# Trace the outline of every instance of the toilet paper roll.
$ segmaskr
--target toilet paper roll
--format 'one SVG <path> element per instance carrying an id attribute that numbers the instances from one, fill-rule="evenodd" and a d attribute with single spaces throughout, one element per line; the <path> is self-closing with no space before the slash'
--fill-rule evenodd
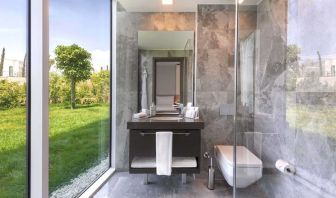
<path id="1" fill-rule="evenodd" d="M 275 166 L 280 172 L 292 175 L 295 174 L 295 168 L 294 166 L 290 164 L 286 161 L 280 159 L 276 161 Z"/>

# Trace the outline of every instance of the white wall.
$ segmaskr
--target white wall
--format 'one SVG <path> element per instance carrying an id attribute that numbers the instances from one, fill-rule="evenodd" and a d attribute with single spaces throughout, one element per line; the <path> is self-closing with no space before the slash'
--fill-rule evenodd
<path id="1" fill-rule="evenodd" d="M 156 95 L 176 95 L 176 64 L 178 64 L 178 62 L 157 62 L 156 71 Z"/>

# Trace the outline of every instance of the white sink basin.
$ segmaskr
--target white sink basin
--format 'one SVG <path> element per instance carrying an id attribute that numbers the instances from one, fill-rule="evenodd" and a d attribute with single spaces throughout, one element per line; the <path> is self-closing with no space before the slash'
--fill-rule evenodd
<path id="1" fill-rule="evenodd" d="M 150 120 L 161 121 L 177 121 L 182 119 L 184 118 L 176 117 L 154 117 L 149 119 L 152 119 Z"/>

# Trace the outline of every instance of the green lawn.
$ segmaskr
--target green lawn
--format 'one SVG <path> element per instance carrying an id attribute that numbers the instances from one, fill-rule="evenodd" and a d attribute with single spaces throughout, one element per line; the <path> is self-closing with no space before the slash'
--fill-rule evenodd
<path id="1" fill-rule="evenodd" d="M 69 183 L 72 178 L 74 178 L 89 168 L 97 164 L 108 156 L 109 130 L 109 125 L 108 121 L 109 115 L 109 106 L 83 106 L 73 110 L 60 106 L 50 106 L 50 132 L 49 139 L 50 147 L 49 178 L 50 192 L 60 187 Z M 26 174 L 25 169 L 26 169 L 25 128 L 25 108 L 16 108 L 8 110 L 0 110 L 0 197 L 24 197 L 25 191 Z"/>
<path id="2" fill-rule="evenodd" d="M 332 138 L 336 138 L 336 107 L 332 106 L 324 106 L 320 105 L 312 106 L 296 104 L 289 104 L 287 108 L 287 120 L 289 123 L 290 127 L 300 129 L 314 133 L 318 133 Z"/>

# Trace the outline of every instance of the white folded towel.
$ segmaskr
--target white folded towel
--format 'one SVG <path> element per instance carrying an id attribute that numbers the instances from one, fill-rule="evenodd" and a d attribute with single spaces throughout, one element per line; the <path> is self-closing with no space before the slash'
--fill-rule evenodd
<path id="1" fill-rule="evenodd" d="M 141 113 L 137 113 L 133 115 L 133 118 L 137 119 L 142 118 L 148 117 L 147 116 L 146 112 L 139 112 Z"/>
<path id="2" fill-rule="evenodd" d="M 165 175 L 170 176 L 172 171 L 172 139 L 173 133 L 168 131 L 166 132 L 157 132 L 156 135 L 156 171 L 157 175 Z"/>

